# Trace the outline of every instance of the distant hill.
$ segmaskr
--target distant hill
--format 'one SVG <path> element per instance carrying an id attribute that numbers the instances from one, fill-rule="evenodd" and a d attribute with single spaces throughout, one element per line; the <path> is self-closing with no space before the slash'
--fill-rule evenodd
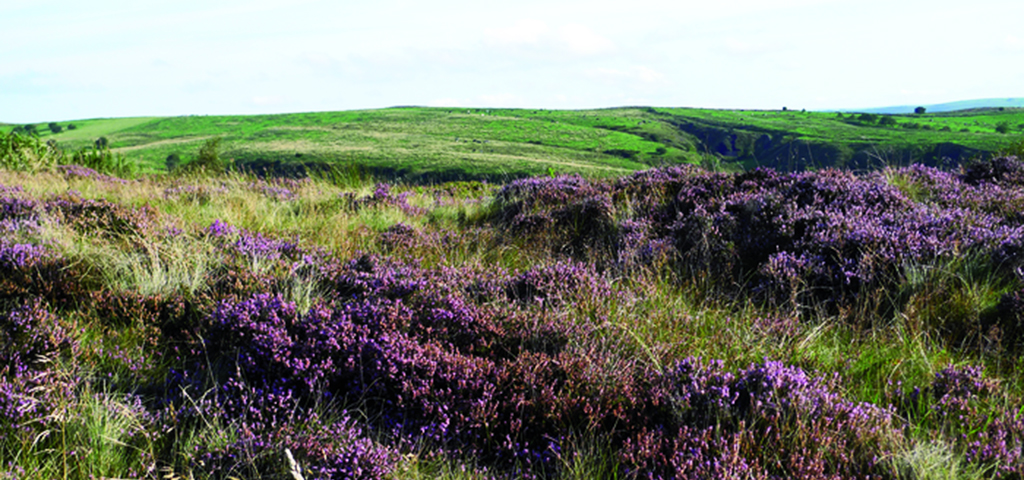
<path id="1" fill-rule="evenodd" d="M 914 113 L 915 108 L 919 106 L 925 106 L 927 113 L 936 113 L 984 108 L 996 108 L 1000 107 L 1011 108 L 1024 108 L 1024 98 L 998 98 L 969 100 L 929 105 L 914 105 L 897 106 L 863 109 L 844 109 L 843 112 L 850 112 L 884 114 L 901 114 Z"/>
<path id="2" fill-rule="evenodd" d="M 614 177 L 655 166 L 694 163 L 725 169 L 767 167 L 788 171 L 833 167 L 863 170 L 915 162 L 936 165 L 955 164 L 974 157 L 991 155 L 1024 139 L 1024 108 L 977 108 L 977 103 L 959 102 L 959 106 L 975 108 L 951 113 L 938 113 L 939 106 L 927 106 L 928 113 L 890 115 L 782 110 L 728 110 L 681 108 L 631 107 L 591 110 L 570 110 L 406 107 L 371 110 L 263 115 L 152 117 L 74 120 L 75 128 L 53 133 L 40 122 L 36 130 L 42 141 L 53 141 L 68 154 L 93 147 L 98 138 L 104 137 L 112 150 L 138 163 L 145 173 L 166 170 L 169 158 L 191 161 L 207 140 L 220 137 L 220 155 L 242 169 L 278 175 L 296 175 L 337 169 L 404 181 L 428 183 L 452 180 L 484 179 L 497 181 L 556 173 L 577 173 L 590 177 Z"/>

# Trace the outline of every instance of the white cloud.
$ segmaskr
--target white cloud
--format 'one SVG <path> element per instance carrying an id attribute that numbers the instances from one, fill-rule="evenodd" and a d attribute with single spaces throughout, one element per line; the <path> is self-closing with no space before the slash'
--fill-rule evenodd
<path id="1" fill-rule="evenodd" d="M 523 99 L 517 95 L 509 93 L 501 93 L 499 94 L 486 94 L 477 96 L 481 105 L 492 107 L 508 108 L 523 107 L 524 105 Z"/>
<path id="2" fill-rule="evenodd" d="M 778 49 L 779 47 L 763 39 L 757 42 L 748 41 L 735 37 L 729 37 L 724 40 L 724 49 L 730 53 L 740 55 L 758 55 L 771 52 Z"/>
<path id="3" fill-rule="evenodd" d="M 541 41 L 542 37 L 548 32 L 548 25 L 542 21 L 533 19 L 523 19 L 510 26 L 503 28 L 491 29 L 486 32 L 487 36 L 493 41 L 500 44 L 512 45 L 535 44 Z"/>
<path id="4" fill-rule="evenodd" d="M 256 105 L 263 106 L 281 105 L 287 102 L 285 98 L 281 96 L 271 95 L 265 96 L 256 96 L 251 99 L 252 103 Z"/>
<path id="5" fill-rule="evenodd" d="M 666 76 L 661 72 L 645 66 L 636 66 L 631 68 L 621 69 L 600 68 L 588 71 L 587 74 L 592 77 L 610 80 L 614 80 L 637 81 L 649 84 L 662 83 L 666 81 Z"/>
<path id="6" fill-rule="evenodd" d="M 431 100 L 426 103 L 426 106 L 433 107 L 461 107 L 466 105 L 462 100 L 455 98 L 439 98 L 437 99 Z"/>
<path id="7" fill-rule="evenodd" d="M 1009 35 L 1005 37 L 1003 44 L 1005 47 L 1011 50 L 1024 50 L 1024 40 L 1014 35 Z"/>
<path id="8" fill-rule="evenodd" d="M 609 40 L 603 37 L 584 25 L 576 24 L 568 24 L 561 27 L 559 34 L 560 39 L 572 52 L 586 55 L 590 55 L 608 52 L 614 49 L 614 44 Z"/>

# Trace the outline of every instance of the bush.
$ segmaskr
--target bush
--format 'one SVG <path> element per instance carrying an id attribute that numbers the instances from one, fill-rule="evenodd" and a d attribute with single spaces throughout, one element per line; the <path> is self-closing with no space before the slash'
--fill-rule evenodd
<path id="1" fill-rule="evenodd" d="M 7 169 L 33 172 L 53 169 L 63 158 L 63 153 L 53 145 L 41 142 L 38 138 L 26 133 L 20 134 L 16 131 L 4 136 L 0 134 L 0 167 Z"/>
<path id="2" fill-rule="evenodd" d="M 60 125 L 55 122 L 50 122 L 48 125 L 49 130 L 53 133 L 56 134 L 56 133 L 60 133 L 63 129 Z"/>
<path id="3" fill-rule="evenodd" d="M 182 173 L 199 173 L 218 174 L 226 171 L 226 165 L 219 155 L 219 150 L 222 137 L 216 137 L 208 140 L 200 147 L 196 159 L 175 170 Z"/>
<path id="4" fill-rule="evenodd" d="M 170 154 L 165 160 L 165 165 L 168 172 L 172 172 L 178 168 L 181 164 L 181 160 L 178 154 Z"/>
<path id="5" fill-rule="evenodd" d="M 108 147 L 97 147 L 91 148 L 84 148 L 78 151 L 72 158 L 72 163 L 85 167 L 90 168 L 99 172 L 127 178 L 133 176 L 137 173 L 137 165 L 120 154 L 112 152 Z M 101 139 L 106 140 L 102 136 Z"/>
<path id="6" fill-rule="evenodd" d="M 96 148 L 101 149 L 106 148 L 109 146 L 109 142 L 107 138 L 105 137 L 99 137 L 94 143 Z"/>
<path id="7" fill-rule="evenodd" d="M 898 123 L 893 117 L 889 116 L 885 115 L 887 116 L 883 116 L 879 119 L 878 124 L 882 126 L 894 126 Z"/>
<path id="8" fill-rule="evenodd" d="M 1005 122 L 1001 122 L 995 127 L 996 132 L 1003 134 L 1009 133 L 1010 127 L 1009 123 L 1004 121 Z"/>

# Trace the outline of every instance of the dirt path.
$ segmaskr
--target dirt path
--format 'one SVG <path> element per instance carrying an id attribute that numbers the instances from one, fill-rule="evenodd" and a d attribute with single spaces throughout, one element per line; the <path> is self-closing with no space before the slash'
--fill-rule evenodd
<path id="1" fill-rule="evenodd" d="M 158 146 L 171 145 L 204 141 L 215 136 L 202 136 L 200 137 L 187 137 L 168 139 L 137 145 L 126 147 L 122 147 L 111 149 L 112 152 L 121 153 L 139 150 Z"/>

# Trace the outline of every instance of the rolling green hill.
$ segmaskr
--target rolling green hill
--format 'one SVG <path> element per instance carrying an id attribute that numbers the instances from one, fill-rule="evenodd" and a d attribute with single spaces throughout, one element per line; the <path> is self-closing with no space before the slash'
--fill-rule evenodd
<path id="1" fill-rule="evenodd" d="M 796 111 L 760 111 L 633 107 L 590 110 L 475 109 L 398 107 L 377 110 L 238 116 L 145 117 L 70 121 L 77 128 L 53 134 L 43 123 L 35 126 L 42 140 L 54 140 L 66 153 L 90 146 L 100 137 L 106 137 L 112 150 L 140 163 L 143 171 L 161 171 L 172 153 L 189 162 L 207 139 L 222 137 L 221 156 L 249 169 L 292 173 L 326 165 L 356 168 L 387 177 L 421 181 L 473 178 L 507 179 L 539 174 L 577 172 L 592 177 L 613 176 L 658 165 L 709 162 L 728 168 L 766 166 L 788 171 L 826 167 L 871 168 L 878 165 L 917 162 L 937 164 L 946 159 L 955 161 L 991 154 L 1022 138 L 1024 131 L 1024 109 L 989 109 L 918 115 L 862 115 Z"/>

